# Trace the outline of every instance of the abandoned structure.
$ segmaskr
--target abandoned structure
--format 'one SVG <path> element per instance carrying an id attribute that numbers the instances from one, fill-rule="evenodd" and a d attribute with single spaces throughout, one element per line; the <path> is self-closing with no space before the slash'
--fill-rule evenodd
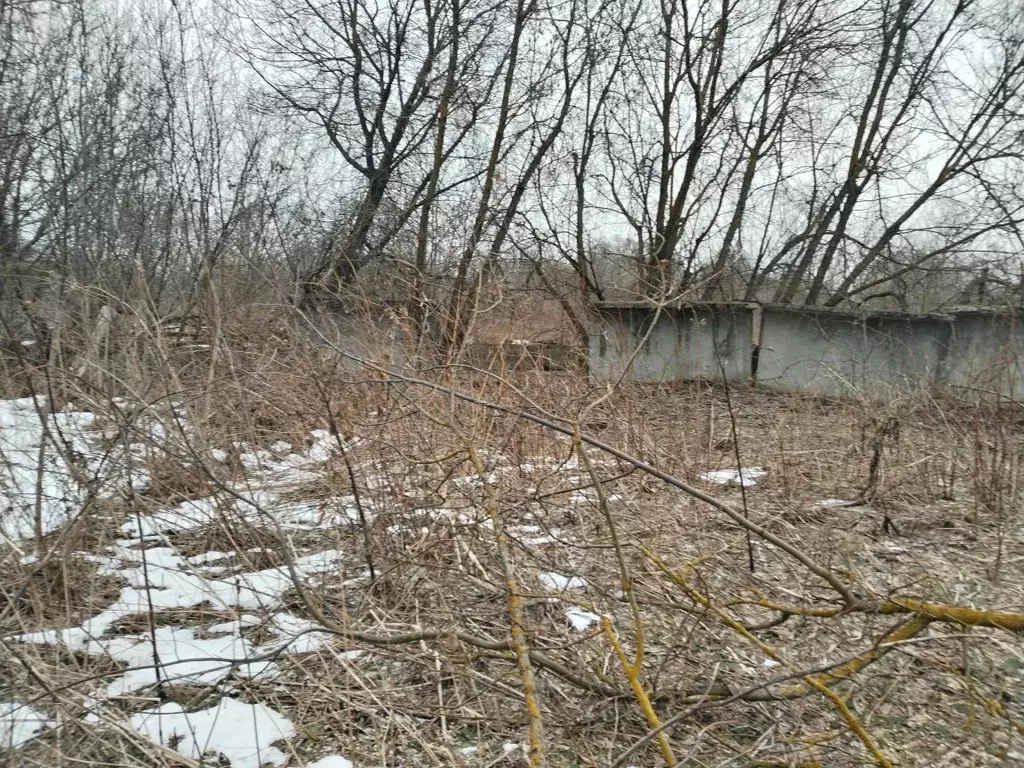
<path id="1" fill-rule="evenodd" d="M 589 368 L 592 379 L 611 382 L 624 375 L 639 383 L 702 379 L 732 382 L 753 381 L 766 389 L 830 396 L 860 395 L 875 398 L 943 389 L 1024 401 L 1024 309 L 963 308 L 941 313 L 921 314 L 893 311 L 855 312 L 816 307 L 729 302 L 713 303 L 674 303 L 660 308 L 648 302 L 598 303 L 589 343 Z"/>

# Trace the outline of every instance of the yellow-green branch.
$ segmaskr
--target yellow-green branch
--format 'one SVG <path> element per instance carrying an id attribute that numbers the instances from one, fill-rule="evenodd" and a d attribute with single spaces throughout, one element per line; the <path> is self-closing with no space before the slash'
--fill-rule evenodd
<path id="1" fill-rule="evenodd" d="M 618 658 L 631 687 L 633 694 L 651 729 L 657 729 L 661 728 L 661 722 L 656 713 L 640 678 L 641 665 L 637 663 L 630 663 L 615 633 L 609 615 L 604 615 L 601 620 L 602 628 Z M 666 734 L 662 732 L 657 735 L 656 739 L 665 762 L 670 768 L 674 768 L 677 764 Z"/>
<path id="2" fill-rule="evenodd" d="M 690 585 L 683 576 L 669 568 L 662 559 L 648 549 L 643 547 L 643 554 L 696 602 L 711 613 L 723 624 L 752 643 L 769 658 L 792 669 L 797 669 L 784 660 L 782 656 L 771 646 L 758 639 L 739 621 L 713 604 L 708 598 Z M 822 694 L 835 708 L 846 723 L 851 732 L 859 739 L 876 764 L 882 768 L 893 768 L 893 764 L 883 754 L 868 731 L 840 697 L 816 676 L 805 675 L 801 679 L 803 683 Z"/>

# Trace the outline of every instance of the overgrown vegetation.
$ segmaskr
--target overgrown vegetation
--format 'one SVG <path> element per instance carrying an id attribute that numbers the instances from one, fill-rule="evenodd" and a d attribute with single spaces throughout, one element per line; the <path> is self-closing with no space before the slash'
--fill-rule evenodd
<path id="1" fill-rule="evenodd" d="M 34 481 L 16 498 L 30 535 L 19 539 L 4 528 L 3 699 L 44 722 L 17 720 L 30 739 L 4 755 L 9 766 L 90 764 L 173 765 L 219 759 L 233 765 L 311 765 L 328 755 L 360 765 L 939 765 L 1012 765 L 1021 755 L 1024 587 L 1015 564 L 1024 556 L 1018 493 L 1019 411 L 1015 404 L 896 399 L 886 409 L 856 400 L 832 402 L 707 385 L 593 387 L 575 372 L 420 366 L 415 381 L 371 363 L 357 367 L 307 324 L 276 321 L 275 354 L 260 345 L 250 308 L 220 317 L 221 339 L 200 364 L 171 355 L 156 336 L 117 353 L 150 384 L 143 393 L 92 387 L 93 378 L 52 367 L 30 377 L 38 404 L 22 400 L 23 416 L 48 403 L 96 415 L 91 422 L 66 417 L 47 445 L 69 469 L 47 469 L 47 489 L 71 482 L 84 490 L 71 506 L 38 512 Z M 244 747 L 225 746 L 210 717 L 243 734 Z M 749 487 L 721 483 L 738 461 Z"/>
<path id="2" fill-rule="evenodd" d="M 967 403 L 932 394 L 834 402 L 694 382 L 672 386 L 598 385 L 586 379 L 581 343 L 596 300 L 749 301 L 912 310 L 1021 303 L 1024 16 L 990 0 L 770 0 L 761 3 L 622 0 L 121 2 L 0 0 L 0 762 L 13 766 L 558 766 L 919 766 L 1024 764 L 1021 405 L 976 387 Z"/>
<path id="3" fill-rule="evenodd" d="M 248 300 L 354 307 L 367 296 L 388 304 L 419 331 L 438 331 L 452 344 L 471 336 L 474 312 L 526 287 L 544 292 L 580 334 L 586 301 L 688 291 L 691 297 L 914 309 L 1019 301 L 1024 58 L 1020 15 L 991 1 L 875 0 L 854 7 L 818 0 L 777 0 L 763 4 L 632 0 L 390 2 L 279 0 L 153 3 L 34 0 L 3 0 L 0 4 L 0 268 L 4 299 L 25 305 L 5 343 L 30 330 L 57 335 L 63 326 L 147 303 L 158 317 L 190 317 L 201 302 Z"/>

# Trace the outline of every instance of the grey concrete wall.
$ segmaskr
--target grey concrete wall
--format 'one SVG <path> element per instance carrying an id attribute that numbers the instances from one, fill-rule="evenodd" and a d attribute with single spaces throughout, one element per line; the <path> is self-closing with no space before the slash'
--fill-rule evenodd
<path id="1" fill-rule="evenodd" d="M 930 315 L 882 314 L 862 315 L 809 308 L 764 307 L 757 375 L 758 384 L 777 391 L 810 393 L 825 396 L 862 395 L 873 398 L 912 393 L 931 387 L 936 380 L 949 343 L 952 318 Z"/>
<path id="2" fill-rule="evenodd" d="M 980 397 L 993 394 L 1024 402 L 1024 315 L 1017 311 L 991 312 L 972 310 L 955 311 L 948 351 L 940 371 L 939 383 L 954 390 Z"/>
<path id="3" fill-rule="evenodd" d="M 751 376 L 752 306 L 720 304 L 667 308 L 662 311 L 649 337 L 637 353 L 630 372 L 630 379 L 641 382 L 653 382 L 692 379 L 724 380 L 733 381 L 747 380 Z M 589 365 L 591 377 L 604 382 L 618 379 L 650 327 L 655 315 L 654 311 L 643 307 L 599 307 L 598 319 L 590 335 Z"/>
<path id="4" fill-rule="evenodd" d="M 632 380 L 644 382 L 702 379 L 721 381 L 723 366 L 728 382 L 753 378 L 761 386 L 781 392 L 804 392 L 824 396 L 862 396 L 878 399 L 945 389 L 964 395 L 984 397 L 994 395 L 1024 401 L 1024 315 L 1020 311 L 962 310 L 941 314 L 916 315 L 896 312 L 853 313 L 820 308 L 720 303 L 673 307 L 663 311 L 647 343 L 638 352 L 631 371 Z M 589 369 L 594 380 L 617 380 L 650 324 L 655 311 L 639 305 L 606 305 L 599 307 L 598 319 L 590 336 Z"/>

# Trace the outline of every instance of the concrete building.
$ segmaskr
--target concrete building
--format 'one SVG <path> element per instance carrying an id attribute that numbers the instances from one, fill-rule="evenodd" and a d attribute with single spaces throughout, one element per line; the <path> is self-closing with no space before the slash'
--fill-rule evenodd
<path id="1" fill-rule="evenodd" d="M 640 383 L 700 379 L 735 382 L 755 381 L 760 386 L 781 392 L 805 392 L 825 396 L 861 395 L 875 399 L 948 388 L 961 394 L 975 393 L 1024 400 L 1024 313 L 1018 309 L 969 308 L 929 314 L 890 311 L 854 312 L 815 307 L 745 303 L 674 303 L 658 308 L 647 302 L 599 303 L 590 336 L 589 363 L 592 378 L 609 382 L 625 375 Z"/>

